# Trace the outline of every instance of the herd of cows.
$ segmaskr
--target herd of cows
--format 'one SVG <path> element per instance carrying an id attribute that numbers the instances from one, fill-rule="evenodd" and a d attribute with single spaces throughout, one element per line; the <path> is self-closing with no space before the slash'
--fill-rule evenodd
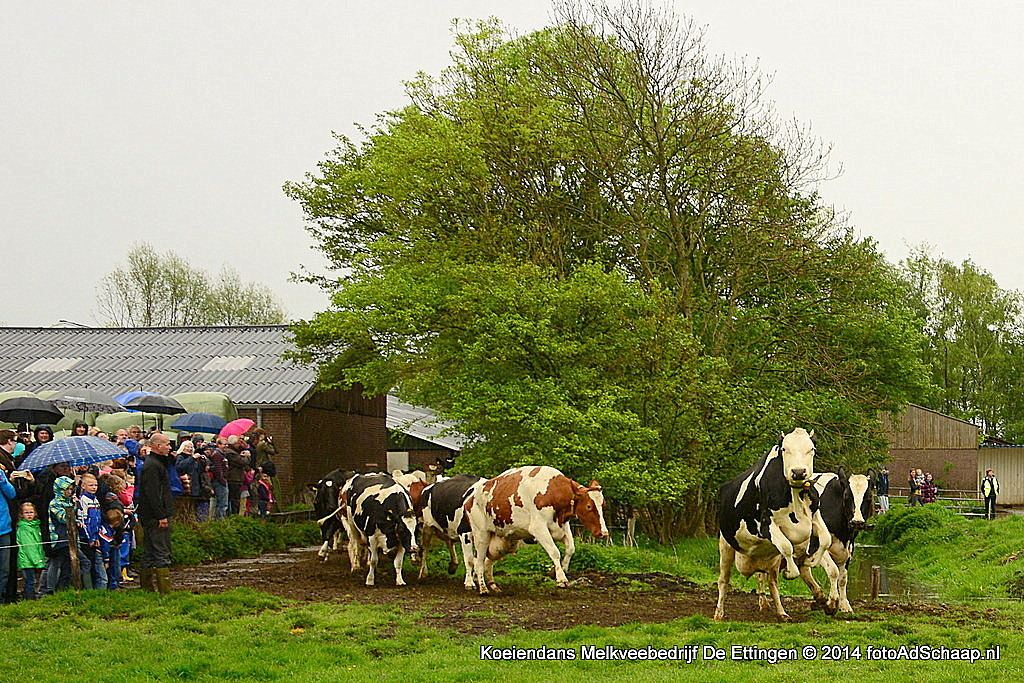
<path id="1" fill-rule="evenodd" d="M 346 535 L 351 571 L 367 567 L 366 586 L 373 586 L 379 555 L 393 553 L 397 586 L 406 585 L 401 571 L 406 553 L 419 563 L 419 578 L 427 576 L 427 554 L 433 537 L 441 538 L 449 550 L 449 574 L 458 568 L 455 546 L 461 547 L 466 589 L 485 593 L 501 591 L 493 579 L 493 564 L 525 543 L 539 543 L 553 562 L 558 587 L 570 585 L 566 573 L 575 549 L 570 520 L 576 519 L 597 538 L 607 538 L 602 488 L 595 480 L 585 487 L 551 466 L 527 466 L 510 469 L 491 479 L 463 474 L 428 482 L 422 473 L 363 474 L 334 470 L 314 485 L 315 508 L 322 535 L 319 557 L 325 561 Z M 758 572 L 760 609 L 768 607 L 766 591 L 770 591 L 779 620 L 789 620 L 778 593 L 779 570 L 788 578 L 802 577 L 826 613 L 853 612 L 846 595 L 847 572 L 856 537 L 873 510 L 871 474 L 847 476 L 841 467 L 839 473 L 815 473 L 813 435 L 798 427 L 743 473 L 721 487 L 719 514 L 720 577 L 715 620 L 724 619 L 724 605 L 733 565 L 746 578 Z M 811 573 L 814 566 L 821 566 L 830 580 L 827 598 Z M 555 541 L 562 541 L 565 553 L 560 553 Z"/>

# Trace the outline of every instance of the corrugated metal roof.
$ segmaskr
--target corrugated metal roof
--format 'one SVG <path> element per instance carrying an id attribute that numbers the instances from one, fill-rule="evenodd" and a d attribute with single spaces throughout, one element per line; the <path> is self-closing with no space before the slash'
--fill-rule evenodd
<path id="1" fill-rule="evenodd" d="M 296 405 L 315 387 L 316 375 L 314 367 L 295 364 L 281 356 L 292 348 L 287 326 L 243 326 L 239 327 L 163 328 L 0 328 L 0 391 L 19 389 L 33 391 L 83 386 L 114 395 L 136 388 L 166 394 L 198 391 L 224 392 L 237 404 L 274 405 Z M 232 356 L 237 362 L 213 362 Z M 54 362 L 81 358 L 73 364 Z"/>
<path id="2" fill-rule="evenodd" d="M 433 411 L 401 402 L 395 397 L 390 394 L 387 398 L 387 428 L 391 430 L 397 430 L 426 441 L 437 444 L 452 450 L 461 450 L 467 441 L 466 437 L 455 430 L 445 434 L 441 434 L 454 428 L 454 423 L 440 420 Z"/>

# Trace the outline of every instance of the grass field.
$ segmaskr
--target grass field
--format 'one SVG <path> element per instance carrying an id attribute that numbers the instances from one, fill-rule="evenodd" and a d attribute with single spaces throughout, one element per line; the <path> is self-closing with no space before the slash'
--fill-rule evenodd
<path id="1" fill-rule="evenodd" d="M 1014 518 L 988 523 L 951 517 L 937 510 L 896 511 L 878 522 L 874 535 L 892 549 L 891 561 L 935 584 L 948 604 L 893 605 L 870 609 L 860 604 L 854 620 L 835 619 L 816 612 L 800 624 L 716 622 L 702 616 L 688 616 L 666 623 L 608 627 L 584 626 L 552 631 L 514 630 L 496 634 L 469 634 L 436 625 L 430 606 L 354 604 L 346 601 L 301 603 L 241 588 L 214 595 L 173 594 L 162 598 L 142 592 L 61 594 L 47 599 L 0 608 L 0 625 L 6 646 L 3 671 L 19 680 L 278 680 L 315 681 L 368 680 L 540 681 L 653 680 L 768 681 L 847 676 L 860 680 L 1021 680 L 1024 676 L 1024 606 L 1017 602 L 963 603 L 955 599 L 991 595 L 1007 596 L 1017 572 L 1015 554 L 1024 544 L 1024 526 Z M 632 549 L 581 544 L 572 569 L 625 573 L 663 572 L 708 585 L 717 575 L 717 551 L 713 540 L 689 540 L 672 547 Z M 907 648 L 908 656 L 928 648 L 999 648 L 1000 661 L 882 661 L 869 659 L 869 648 Z M 579 661 L 588 648 L 662 648 L 698 646 L 693 662 Z M 480 656 L 488 648 L 565 648 L 578 658 L 573 661 L 491 661 Z M 536 582 L 546 563 L 535 547 L 503 562 L 504 581 Z M 732 657 L 731 647 L 796 648 L 798 662 L 741 661 Z M 723 649 L 726 661 L 705 661 L 704 647 Z M 796 581 L 783 584 L 787 593 L 804 597 L 805 589 Z M 734 582 L 737 590 L 751 589 L 754 582 Z M 490 609 L 502 610 L 500 597 Z M 829 653 L 839 660 L 822 661 Z"/>

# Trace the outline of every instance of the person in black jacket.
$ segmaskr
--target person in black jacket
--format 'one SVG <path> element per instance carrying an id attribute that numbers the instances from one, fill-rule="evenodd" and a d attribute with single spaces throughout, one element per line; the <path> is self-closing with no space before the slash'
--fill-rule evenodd
<path id="1" fill-rule="evenodd" d="M 170 520 L 173 514 L 173 502 L 168 471 L 170 462 L 171 445 L 167 436 L 158 432 L 149 439 L 150 452 L 146 458 L 139 477 L 137 515 L 143 529 L 143 551 L 140 566 L 140 576 L 142 588 L 149 591 L 157 590 L 162 594 L 170 592 L 171 540 L 170 533 Z"/>
<path id="2" fill-rule="evenodd" d="M 889 476 L 889 470 L 883 465 L 878 475 L 876 482 L 876 490 L 879 504 L 880 512 L 884 513 L 888 511 L 890 506 L 889 501 L 889 489 L 890 485 Z"/>

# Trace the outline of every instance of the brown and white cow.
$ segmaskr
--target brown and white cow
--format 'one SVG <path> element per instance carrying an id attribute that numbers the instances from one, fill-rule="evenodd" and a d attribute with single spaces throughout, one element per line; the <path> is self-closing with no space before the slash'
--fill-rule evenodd
<path id="1" fill-rule="evenodd" d="M 575 549 L 569 522 L 575 516 L 597 538 L 607 537 L 608 533 L 603 514 L 604 499 L 602 489 L 596 480 L 588 486 L 581 485 L 554 468 L 546 466 L 526 466 L 510 469 L 491 479 L 479 482 L 473 487 L 464 507 L 466 513 L 460 534 L 471 530 L 475 557 L 475 577 L 481 594 L 501 591 L 492 578 L 493 563 L 505 555 L 516 551 L 520 542 L 532 538 L 544 548 L 554 564 L 556 581 L 559 588 L 568 586 L 566 571 Z M 556 541 L 564 541 L 565 555 L 560 556 Z"/>

